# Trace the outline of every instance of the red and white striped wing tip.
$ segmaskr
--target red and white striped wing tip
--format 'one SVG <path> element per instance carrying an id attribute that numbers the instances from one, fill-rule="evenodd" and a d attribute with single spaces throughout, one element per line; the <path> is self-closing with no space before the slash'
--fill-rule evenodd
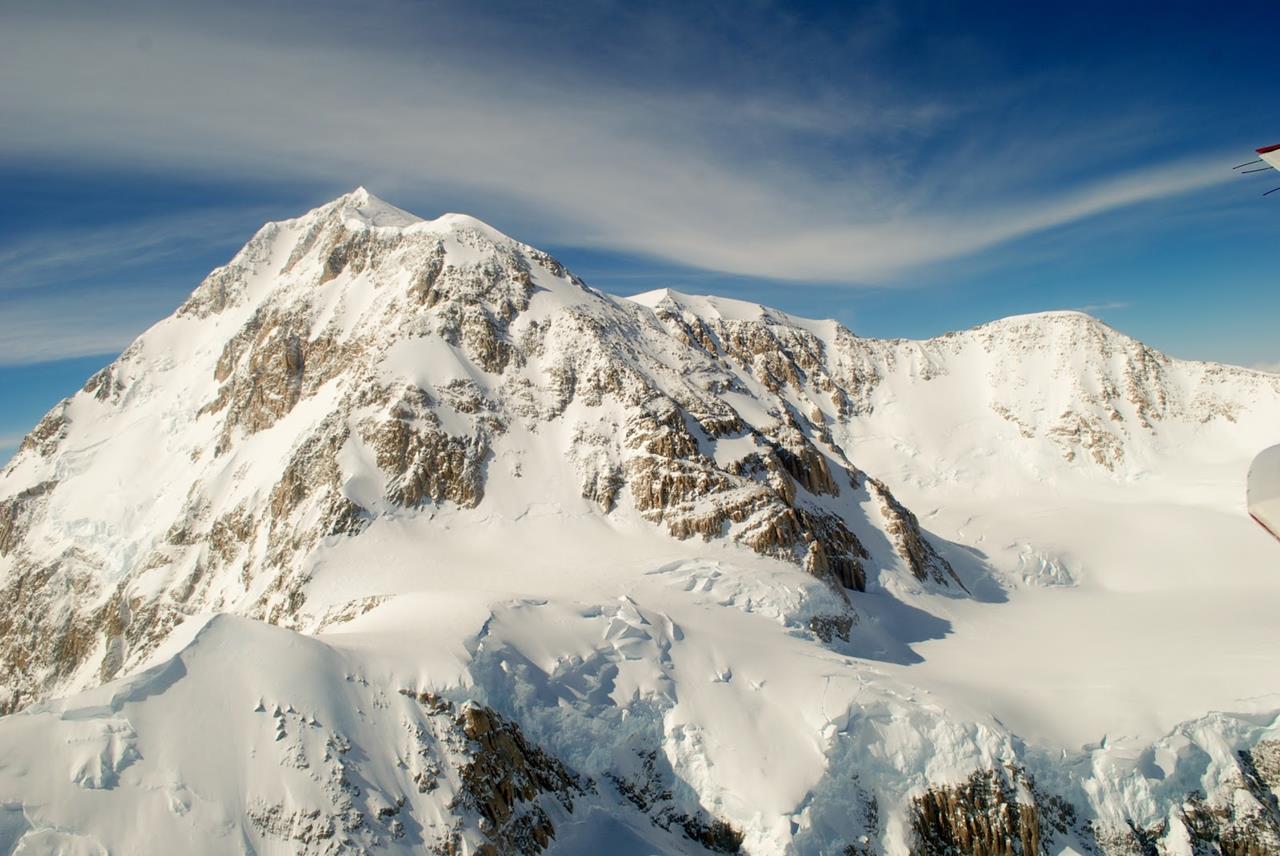
<path id="1" fill-rule="evenodd" d="M 1273 535 L 1280 540 L 1280 445 L 1276 445 L 1262 451 L 1251 464 L 1248 476 L 1247 495 L 1247 504 L 1250 515 Z"/>
<path id="2" fill-rule="evenodd" d="M 1280 144 L 1276 144 L 1257 149 L 1256 151 L 1260 158 L 1269 165 L 1280 171 Z"/>

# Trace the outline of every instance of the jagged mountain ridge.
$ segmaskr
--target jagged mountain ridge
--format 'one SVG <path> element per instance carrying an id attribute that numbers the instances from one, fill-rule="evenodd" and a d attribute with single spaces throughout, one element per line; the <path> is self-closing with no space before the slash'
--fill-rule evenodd
<path id="1" fill-rule="evenodd" d="M 1010 319 L 926 342 L 878 341 L 748 303 L 662 291 L 624 301 L 589 289 L 549 257 L 459 214 L 425 222 L 358 191 L 293 221 L 266 226 L 180 308 L 41 422 L 0 478 L 0 566 L 5 578 L 4 661 L 10 710 L 49 693 L 88 687 L 185 650 L 220 657 L 208 633 L 181 647 L 205 612 L 236 612 L 326 639 L 384 694 L 491 705 L 595 785 L 603 812 L 706 845 L 742 837 L 749 852 L 829 852 L 835 841 L 872 852 L 931 841 L 944 853 L 957 805 L 978 813 L 1017 801 L 1023 820 L 982 825 L 991 852 L 1021 852 L 1032 839 L 1089 846 L 1176 834 L 1162 813 L 1199 786 L 1210 806 L 1179 825 L 1212 836 L 1258 811 L 1267 832 L 1266 792 L 1214 737 L 1196 736 L 1215 760 L 1191 786 L 1196 753 L 1175 749 L 1169 784 L 1155 787 L 1129 769 L 1073 778 L 1008 733 L 946 706 L 907 704 L 914 690 L 858 658 L 909 660 L 917 632 L 901 629 L 895 602 L 935 611 L 1007 585 L 998 568 L 929 533 L 897 496 L 1027 477 L 1093 491 L 1153 477 L 1197 449 L 1258 445 L 1280 401 L 1276 376 L 1168 358 L 1086 316 L 1064 312 Z M 319 847 L 316 829 L 332 829 L 324 848 L 455 843 L 465 850 L 504 839 L 487 818 L 430 797 L 410 807 L 422 828 L 401 841 L 376 806 L 359 809 L 323 783 L 305 806 L 265 791 L 237 823 L 256 847 Z M 390 618 L 425 592 L 464 592 L 475 621 L 432 634 Z M 421 650 L 464 650 L 430 669 L 399 654 L 390 670 L 354 641 L 363 634 Z M 1233 721 L 1195 727 L 1253 752 L 1270 726 Z M 537 810 L 564 833 L 573 823 L 531 791 L 529 853 L 548 844 Z M 956 747 L 944 762 L 931 760 L 873 712 Z M 344 712 L 350 738 L 369 754 L 387 735 Z M 392 806 L 408 781 L 361 767 Z M 348 811 L 386 824 L 382 832 L 338 834 Z M 537 694 L 598 685 L 597 689 L 547 710 Z M 585 748 L 570 735 L 597 719 L 613 729 Z M 1080 823 L 1047 828 L 1055 798 L 1080 814 Z M 739 721 L 706 693 L 729 693 L 754 724 Z M 740 761 L 742 733 L 754 733 L 763 756 Z M 766 763 L 773 742 L 790 747 L 780 775 Z M 287 660 L 285 636 L 261 636 L 263 649 Z M 127 742 L 102 729 L 111 765 Z M 58 734 L 58 708 L 29 713 Z M 996 454 L 1015 464 L 999 472 L 974 464 Z M 878 770 L 851 787 L 840 769 Z M 1125 798 L 1096 796 L 1125 781 Z M 1023 781 L 1035 767 L 1039 792 Z M 136 776 L 161 775 L 145 762 Z"/>
<path id="2" fill-rule="evenodd" d="M 65 652 L 45 673 L 7 658 L 8 686 L 19 693 L 10 708 L 51 688 L 78 688 L 136 661 L 183 613 L 230 610 L 310 630 L 323 625 L 323 615 L 306 608 L 304 560 L 323 538 L 356 533 L 379 514 L 444 505 L 465 509 L 481 505 L 496 460 L 518 458 L 541 443 L 571 462 L 582 507 L 607 514 L 620 502 L 678 538 L 726 536 L 760 553 L 790 560 L 849 589 L 864 589 L 870 554 L 852 528 L 848 494 L 879 501 L 896 547 L 917 579 L 963 587 L 919 533 L 913 518 L 880 481 L 866 481 L 826 433 L 826 417 L 809 396 L 824 386 L 827 408 L 839 412 L 847 395 L 821 373 L 820 342 L 810 337 L 781 343 L 766 325 L 734 331 L 725 348 L 770 350 L 774 363 L 749 373 L 731 358 L 685 345 L 653 312 L 590 290 L 549 257 L 470 219 L 452 214 L 428 224 L 358 191 L 293 222 L 267 225 L 228 266 L 213 273 L 184 305 L 40 423 L 5 472 L 6 482 L 20 486 L 5 506 L 3 552 L 13 572 L 9 591 L 81 586 L 70 616 L 64 604 L 26 603 L 44 618 L 11 617 L 7 646 Z M 154 465 L 157 445 L 165 447 L 168 470 L 135 496 L 132 509 L 109 509 L 81 535 L 57 528 L 61 500 L 88 480 L 62 457 L 85 425 L 111 440 L 92 456 L 129 471 Z M 138 440 L 121 455 L 117 424 L 129 421 Z M 750 422 L 725 401 L 728 395 L 750 402 Z M 137 426 L 137 413 L 159 413 L 170 422 Z M 539 491 L 504 486 L 506 498 Z M 875 565 L 890 569 L 893 556 L 880 555 Z"/>

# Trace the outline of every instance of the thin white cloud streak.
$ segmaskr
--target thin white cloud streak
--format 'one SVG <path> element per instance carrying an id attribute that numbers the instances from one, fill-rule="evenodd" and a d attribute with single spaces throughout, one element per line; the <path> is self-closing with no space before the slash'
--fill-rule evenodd
<path id="1" fill-rule="evenodd" d="M 148 326 L 173 311 L 180 298 L 171 293 L 148 289 L 120 287 L 105 284 L 88 295 L 77 291 L 56 293 L 37 291 L 21 295 L 6 295 L 0 318 L 0 365 L 20 365 L 95 355 L 113 355 L 119 353 Z"/>
<path id="2" fill-rule="evenodd" d="M 503 225 L 523 239 L 637 253 L 708 270 L 788 280 L 886 284 L 917 267 L 961 257 L 1043 230 L 1230 180 L 1217 156 L 1095 180 L 1069 191 L 1033 190 L 1021 183 L 1032 155 L 1001 167 L 970 145 L 914 166 L 871 154 L 817 167 L 794 137 L 848 136 L 851 147 L 900 132 L 925 138 L 950 109 L 923 101 L 891 109 L 882 102 L 833 99 L 807 104 L 776 97 L 632 90 L 578 79 L 567 96 L 563 75 L 538 67 L 503 68 L 500 53 L 467 60 L 438 45 L 427 59 L 354 41 L 341 50 L 305 42 L 273 43 L 250 32 L 223 35 L 128 19 L 128 17 L 14 15 L 0 38 L 0 111 L 8 116 L 0 156 L 100 160 L 233 177 L 284 177 L 366 184 L 401 204 L 432 192 L 477 200 L 477 208 L 503 212 Z M 948 176 L 962 176 L 967 195 L 947 191 Z"/>
<path id="3" fill-rule="evenodd" d="M 1153 168 L 1094 184 L 1078 191 L 1033 202 L 990 207 L 977 214 L 909 217 L 881 224 L 812 228 L 792 235 L 782 234 L 754 249 L 750 272 L 765 276 L 838 280 L 842 270 L 862 279 L 889 278 L 904 270 L 971 254 L 1018 238 L 1121 208 L 1204 188 L 1224 181 L 1218 157 L 1203 161 Z M 693 264 L 695 256 L 706 266 L 729 271 L 742 247 L 727 242 L 715 244 L 697 241 L 699 237 L 673 231 L 665 241 L 676 259 Z M 785 271 L 798 264 L 806 274 L 788 276 Z"/>
<path id="4" fill-rule="evenodd" d="M 199 211 L 172 217 L 150 218 L 112 225 L 21 235 L 0 244 L 0 293 L 38 288 L 93 274 L 116 273 L 127 268 L 151 265 L 188 254 L 192 251 L 239 244 L 247 240 L 267 215 L 265 209 Z"/>
<path id="5" fill-rule="evenodd" d="M 172 311 L 183 294 L 195 288 L 197 281 L 172 282 L 170 287 L 122 284 L 121 277 L 136 269 L 154 278 L 155 268 L 195 254 L 204 255 L 215 249 L 226 249 L 228 255 L 250 236 L 267 214 L 261 208 L 196 212 L 175 217 L 153 218 L 102 227 L 74 229 L 62 233 L 21 235 L 0 246 L 0 365 L 21 365 L 57 359 L 118 353 L 151 323 Z"/>
<path id="6" fill-rule="evenodd" d="M 1134 305 L 1132 301 L 1122 301 L 1109 301 L 1086 304 L 1077 308 L 1077 311 L 1088 313 L 1094 312 L 1107 311 L 1122 310 L 1130 308 Z"/>

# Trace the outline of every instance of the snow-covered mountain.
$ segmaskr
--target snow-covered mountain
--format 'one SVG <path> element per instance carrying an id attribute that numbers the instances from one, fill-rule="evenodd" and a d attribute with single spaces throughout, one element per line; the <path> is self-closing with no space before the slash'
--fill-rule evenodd
<path id="1" fill-rule="evenodd" d="M 1104 853 L 1280 853 L 1280 708 L 1279 549 L 1242 512 L 1248 459 L 1280 433 L 1280 375 L 1171 359 L 1078 312 L 1021 316 L 922 342 L 861 339 L 834 322 L 805 320 L 750 303 L 660 291 L 622 300 L 591 289 L 550 257 L 461 214 L 424 221 L 358 190 L 295 220 L 269 224 L 180 307 L 41 421 L 0 476 L 0 674 L 9 715 L 0 720 L 0 848 L 13 852 L 393 852 Z"/>

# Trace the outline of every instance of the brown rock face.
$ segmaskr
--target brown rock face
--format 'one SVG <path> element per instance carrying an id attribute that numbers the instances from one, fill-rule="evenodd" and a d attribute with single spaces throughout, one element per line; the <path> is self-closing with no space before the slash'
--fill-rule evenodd
<path id="1" fill-rule="evenodd" d="M 801 388 L 812 375 L 820 385 L 825 378 L 825 348 L 821 340 L 810 333 L 779 323 L 766 312 L 759 320 L 752 321 L 699 318 L 660 304 L 657 309 L 658 317 L 671 327 L 676 336 L 688 345 L 700 347 L 708 354 L 733 361 L 747 369 L 756 380 L 775 394 L 785 387 Z"/>
<path id="2" fill-rule="evenodd" d="M 536 854 L 548 847 L 555 835 L 554 825 L 539 800 L 544 796 L 554 798 L 568 813 L 573 811 L 575 797 L 587 794 L 590 786 L 556 759 L 527 741 L 519 727 L 485 706 L 467 705 L 456 718 L 457 725 L 472 745 L 470 762 L 459 770 L 461 785 L 451 808 L 477 811 L 482 818 L 480 828 L 491 844 L 481 854 Z"/>
<path id="3" fill-rule="evenodd" d="M 800 486 L 815 496 L 829 495 L 834 496 L 839 495 L 839 488 L 830 470 L 827 458 L 796 428 L 789 426 L 780 432 L 778 440 L 772 444 L 772 450 L 781 466 Z"/>
<path id="4" fill-rule="evenodd" d="M 46 457 L 54 453 L 65 434 L 66 426 L 65 410 L 68 399 L 56 406 L 48 413 L 41 420 L 23 440 L 20 446 L 20 451 L 32 451 L 41 456 Z"/>
<path id="5" fill-rule="evenodd" d="M 803 537 L 808 544 L 808 550 L 801 565 L 810 573 L 823 579 L 831 579 L 842 587 L 864 592 L 866 585 L 866 575 L 863 562 L 871 557 L 856 536 L 849 530 L 841 519 L 833 515 L 816 513 L 800 510 L 797 515 Z"/>
<path id="6" fill-rule="evenodd" d="M 1012 775 L 1002 770 L 976 772 L 962 785 L 932 788 L 912 801 L 912 823 L 917 840 L 913 852 L 923 856 L 1035 856 L 1041 852 L 1042 829 L 1037 806 L 1018 802 L 1017 785 Z"/>
<path id="7" fill-rule="evenodd" d="M 441 429 L 439 420 L 429 408 L 431 400 L 424 391 L 410 387 L 392 408 L 390 418 L 369 430 L 365 437 L 375 452 L 378 466 L 388 477 L 387 498 L 397 505 L 413 507 L 426 502 L 439 503 L 447 500 L 465 507 L 476 507 L 483 495 L 483 463 L 488 455 L 488 441 L 482 432 L 470 437 L 451 436 Z"/>
<path id="8" fill-rule="evenodd" d="M 893 540 L 898 553 L 907 563 L 914 577 L 923 582 L 930 581 L 945 586 L 955 585 L 963 590 L 967 590 L 952 567 L 924 537 L 915 514 L 900 503 L 885 484 L 876 479 L 869 479 L 868 483 L 881 502 L 881 511 L 886 521 L 886 532 Z"/>
<path id="9" fill-rule="evenodd" d="M 360 346 L 356 344 L 342 344 L 327 335 L 312 338 L 308 322 L 302 313 L 267 309 L 255 314 L 248 324 L 225 345 L 214 375 L 222 384 L 215 398 L 203 408 L 202 413 L 217 413 L 226 409 L 222 434 L 216 449 L 219 454 L 231 447 L 236 431 L 252 434 L 270 427 L 291 411 L 301 398 L 313 394 L 353 360 Z"/>
<path id="10" fill-rule="evenodd" d="M 1251 749 L 1246 760 L 1242 755 L 1242 767 L 1246 765 L 1252 769 L 1252 774 L 1267 787 L 1273 789 L 1280 789 L 1280 740 L 1262 740 Z"/>
<path id="11" fill-rule="evenodd" d="M 1073 806 L 1061 797 L 1043 792 L 1025 771 L 1015 766 L 976 772 L 962 785 L 931 788 L 912 801 L 911 820 L 916 842 L 912 852 L 921 856 L 1032 856 L 1057 852 L 1066 840 L 1102 856 L 1163 856 L 1172 842 L 1188 840 L 1194 853 L 1227 856 L 1271 856 L 1280 852 L 1280 810 L 1274 790 L 1280 782 L 1280 741 L 1265 740 L 1237 754 L 1237 775 L 1222 789 L 1209 796 L 1199 792 L 1188 793 L 1176 818 L 1145 826 L 1130 820 L 1118 825 L 1082 820 Z"/>
<path id="12" fill-rule="evenodd" d="M 730 463 L 720 463 L 705 454 L 689 426 L 702 428 L 704 420 L 720 431 L 728 432 L 742 424 L 735 414 L 705 414 L 701 420 L 670 399 L 659 396 L 628 422 L 624 442 L 633 452 L 622 469 L 637 510 L 654 522 L 663 523 L 673 536 L 682 539 L 696 535 L 709 539 L 728 536 L 757 552 L 797 562 L 809 572 L 844 587 L 861 590 L 866 586 L 862 562 L 870 556 L 839 516 L 812 503 L 814 497 L 839 495 L 839 488 L 827 458 L 792 421 L 783 421 L 768 430 L 740 431 L 754 440 L 755 450 Z M 846 468 L 844 475 L 853 484 L 857 476 Z"/>

